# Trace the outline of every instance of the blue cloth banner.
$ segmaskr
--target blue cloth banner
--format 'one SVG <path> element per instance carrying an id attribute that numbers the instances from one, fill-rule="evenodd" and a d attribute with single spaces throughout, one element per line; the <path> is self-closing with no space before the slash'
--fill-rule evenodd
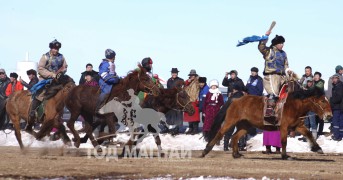
<path id="1" fill-rule="evenodd" d="M 248 43 L 260 41 L 268 39 L 268 36 L 264 36 L 260 37 L 261 36 L 252 35 L 254 36 L 247 37 L 242 40 L 242 42 L 238 42 L 238 44 L 236 46 L 238 47 L 244 45 Z"/>
<path id="2" fill-rule="evenodd" d="M 30 91 L 33 96 L 35 96 L 36 92 L 42 88 L 46 85 L 51 83 L 52 79 L 45 79 L 41 81 L 40 81 L 31 88 Z"/>

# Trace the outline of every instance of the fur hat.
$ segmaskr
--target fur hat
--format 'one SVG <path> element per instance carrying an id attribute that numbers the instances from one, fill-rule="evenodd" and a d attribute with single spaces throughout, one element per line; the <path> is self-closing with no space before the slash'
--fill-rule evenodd
<path id="1" fill-rule="evenodd" d="M 10 72 L 10 77 L 12 77 L 16 79 L 18 78 L 18 74 L 14 72 L 12 72 L 11 74 Z"/>
<path id="2" fill-rule="evenodd" d="M 237 74 L 235 75 L 238 76 L 238 72 L 236 70 L 232 70 L 228 73 L 231 75 L 233 73 Z"/>
<path id="3" fill-rule="evenodd" d="M 276 36 L 271 42 L 273 43 L 270 45 L 274 46 L 278 44 L 281 44 L 285 42 L 285 40 L 283 36 L 280 36 L 276 35 Z"/>
<path id="4" fill-rule="evenodd" d="M 33 75 L 37 76 L 37 74 L 36 70 L 32 69 L 31 69 L 27 71 L 27 75 Z"/>
<path id="5" fill-rule="evenodd" d="M 1 68 L 0 71 L 0 73 L 2 73 L 6 74 L 5 70 Z"/>
<path id="6" fill-rule="evenodd" d="M 60 49 L 62 45 L 60 44 L 62 43 L 58 42 L 55 38 L 55 40 L 49 43 L 49 48 L 52 49 Z"/>
<path id="7" fill-rule="evenodd" d="M 252 66 L 251 71 L 254 72 L 258 73 L 259 69 L 257 67 L 253 67 Z"/>
<path id="8" fill-rule="evenodd" d="M 214 79 L 212 80 L 211 80 L 209 85 L 210 87 L 215 86 L 219 87 L 219 83 L 218 80 Z"/>
<path id="9" fill-rule="evenodd" d="M 111 49 L 106 49 L 105 53 L 105 57 L 108 59 L 113 59 L 116 55 L 115 51 L 114 51 Z"/>
<path id="10" fill-rule="evenodd" d="M 198 81 L 200 82 L 198 83 L 206 83 L 207 82 L 207 78 L 205 77 L 199 77 Z"/>

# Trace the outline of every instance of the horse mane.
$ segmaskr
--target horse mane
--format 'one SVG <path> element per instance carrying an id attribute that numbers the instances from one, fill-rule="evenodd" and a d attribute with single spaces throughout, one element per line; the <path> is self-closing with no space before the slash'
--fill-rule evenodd
<path id="1" fill-rule="evenodd" d="M 298 99 L 302 100 L 310 97 L 320 97 L 326 94 L 325 93 L 322 89 L 321 89 L 317 87 L 314 87 L 314 88 L 307 90 L 302 89 L 298 90 L 295 91 L 290 93 L 289 96 L 290 97 L 294 99 Z"/>
<path id="2" fill-rule="evenodd" d="M 54 80 L 53 79 L 51 83 L 48 87 L 44 95 L 44 99 L 47 100 L 55 96 L 59 91 L 63 89 L 63 88 L 67 83 L 71 82 L 75 83 L 73 79 L 69 76 L 67 75 L 63 75 L 57 80 L 59 81 Z"/>

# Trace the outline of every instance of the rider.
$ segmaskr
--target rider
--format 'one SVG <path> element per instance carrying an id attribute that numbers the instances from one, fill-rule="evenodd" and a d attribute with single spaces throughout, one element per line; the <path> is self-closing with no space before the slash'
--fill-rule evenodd
<path id="1" fill-rule="evenodd" d="M 46 80 L 54 78 L 58 79 L 61 75 L 67 71 L 67 64 L 65 59 L 63 55 L 59 53 L 59 49 L 61 48 L 61 43 L 59 42 L 55 39 L 55 40 L 49 43 L 49 45 L 50 51 L 44 54 L 43 55 L 40 60 L 38 66 L 38 73 L 42 78 Z M 45 89 L 45 86 L 44 86 L 34 94 L 30 108 L 29 118 L 29 122 L 34 122 L 35 118 L 35 112 L 37 108 L 41 103 L 43 101 Z"/>
<path id="2" fill-rule="evenodd" d="M 266 46 L 268 39 L 259 42 L 258 49 L 262 54 L 265 60 L 265 66 L 263 74 L 265 75 L 263 82 L 264 87 L 268 94 L 269 98 L 268 97 L 267 109 L 264 116 L 274 116 L 274 109 L 276 105 L 276 101 L 279 95 L 279 90 L 281 86 L 284 81 L 284 76 L 292 71 L 289 70 L 287 56 L 283 48 L 285 40 L 284 37 L 276 35 L 276 36 L 272 41 L 270 48 Z M 266 34 L 268 37 L 271 33 L 271 31 L 267 31 Z"/>
<path id="3" fill-rule="evenodd" d="M 141 62 L 142 67 L 146 70 L 147 76 L 148 74 L 150 78 L 151 76 L 152 81 L 160 87 L 163 85 L 159 84 L 155 77 L 153 76 L 152 69 L 153 67 L 152 66 L 153 62 L 151 58 L 149 57 L 145 57 L 147 58 L 144 58 Z M 146 97 L 147 93 L 141 92 L 139 92 L 138 96 L 140 100 L 140 102 L 143 102 L 145 97 Z"/>
<path id="4" fill-rule="evenodd" d="M 100 108 L 105 98 L 110 92 L 112 88 L 112 86 L 118 83 L 119 83 L 119 78 L 115 70 L 115 65 L 114 63 L 116 54 L 115 51 L 114 51 L 110 49 L 106 49 L 105 54 L 105 56 L 106 58 L 102 60 L 101 64 L 99 66 L 99 72 L 100 78 L 99 83 L 101 91 L 100 95 L 97 102 L 96 111 L 97 113 Z"/>

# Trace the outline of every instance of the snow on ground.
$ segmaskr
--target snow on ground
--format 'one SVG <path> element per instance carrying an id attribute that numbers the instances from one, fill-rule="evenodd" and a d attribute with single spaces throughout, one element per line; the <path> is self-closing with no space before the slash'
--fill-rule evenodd
<path id="1" fill-rule="evenodd" d="M 196 150 L 203 150 L 207 144 L 203 139 L 201 134 L 193 135 L 187 135 L 183 134 L 174 136 L 167 134 L 160 135 L 162 143 L 162 149 L 168 150 L 173 149 Z M 21 130 L 22 139 L 24 146 L 35 147 L 47 147 L 51 148 L 64 146 L 61 140 L 55 141 L 50 141 L 49 137 L 45 137 L 42 141 L 38 141 L 29 134 Z M 331 140 L 331 137 L 320 136 L 317 140 L 318 143 L 322 148 L 325 153 L 343 153 L 343 141 L 339 141 L 339 142 Z M 310 148 L 308 142 L 303 142 L 298 140 L 299 136 L 294 138 L 288 138 L 287 152 L 310 152 Z M 4 131 L 0 131 L 0 146 L 19 146 L 15 136 L 14 131 L 13 131 L 6 135 Z M 258 134 L 254 137 L 248 141 L 248 151 L 261 151 L 266 149 L 262 146 L 263 138 L 263 134 Z M 154 136 L 150 135 L 138 146 L 142 147 L 153 148 L 157 148 L 153 137 Z M 126 142 L 129 138 L 128 134 L 124 133 L 120 133 L 116 139 L 121 142 Z M 93 147 L 90 141 L 85 144 L 81 144 L 80 148 L 91 148 Z M 216 145 L 212 150 L 223 150 L 223 141 L 221 141 L 221 145 Z M 76 129 L 80 129 L 81 123 L 77 122 Z M 324 131 L 328 131 L 327 129 L 329 125 L 326 122 Z M 81 133 L 80 136 L 83 137 L 85 133 Z M 71 139 L 73 134 L 68 134 Z"/>

